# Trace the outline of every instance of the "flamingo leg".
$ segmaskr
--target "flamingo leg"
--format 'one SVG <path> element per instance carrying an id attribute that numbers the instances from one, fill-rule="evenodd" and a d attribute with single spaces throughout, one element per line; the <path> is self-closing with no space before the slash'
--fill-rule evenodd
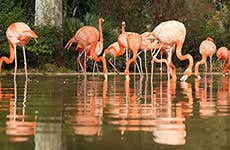
<path id="1" fill-rule="evenodd" d="M 143 76 L 143 72 L 142 61 L 141 57 L 139 56 L 142 52 L 141 50 L 137 55 L 138 58 L 140 62 L 140 65 L 139 69 L 140 67 L 141 76 Z M 138 64 L 137 63 L 137 65 L 138 65 Z"/>
<path id="2" fill-rule="evenodd" d="M 169 49 L 169 52 L 168 52 L 168 66 L 167 66 L 168 81 L 170 79 L 170 63 L 171 63 L 172 50 L 173 50 L 173 47 L 172 47 Z M 161 61 L 161 64 L 162 64 L 162 61 Z M 161 60 L 163 60 L 161 59 Z"/>
<path id="3" fill-rule="evenodd" d="M 24 67 L 25 71 L 26 79 L 28 79 L 27 66 L 27 62 L 26 58 L 25 47 L 23 45 L 23 51 L 24 63 Z"/>
<path id="4" fill-rule="evenodd" d="M 163 69 L 162 61 L 160 63 L 160 72 L 162 75 Z M 163 56 L 163 53 L 160 53 L 160 59 L 162 60 Z"/>
<path id="5" fill-rule="evenodd" d="M 87 54 L 85 50 L 84 57 L 84 67 L 85 75 L 87 71 L 86 70 L 86 64 Z"/>
<path id="6" fill-rule="evenodd" d="M 82 51 L 77 58 L 77 60 L 81 68 L 83 73 L 85 73 L 85 71 L 82 64 L 80 59 L 82 54 L 86 52 L 84 51 Z"/>
<path id="7" fill-rule="evenodd" d="M 118 74 L 119 74 L 119 72 L 116 68 L 114 64 L 112 64 L 112 61 L 111 63 L 110 58 L 108 61 L 112 67 L 113 67 L 115 72 Z"/>
<path id="8" fill-rule="evenodd" d="M 143 71 L 142 64 L 142 60 L 140 56 L 138 54 L 137 59 L 138 57 L 140 64 L 140 68 L 139 66 L 136 62 L 138 68 L 140 69 L 138 69 L 140 74 L 142 74 L 139 76 L 143 76 Z"/>
<path id="9" fill-rule="evenodd" d="M 210 60 L 210 72 L 212 72 L 213 68 L 212 57 L 211 55 Z"/>
<path id="10" fill-rule="evenodd" d="M 145 61 L 145 65 L 146 77 L 148 73 L 147 66 L 147 55 L 146 57 L 147 53 L 146 55 L 147 51 L 145 49 L 144 53 Z"/>
<path id="11" fill-rule="evenodd" d="M 14 79 L 16 82 L 16 78 L 17 68 L 17 56 L 16 47 L 14 47 L 15 61 L 14 75 Z"/>
<path id="12" fill-rule="evenodd" d="M 154 62 L 155 61 L 151 61 L 151 81 L 152 83 L 153 76 Z M 156 50 L 156 49 L 155 47 L 153 51 L 151 51 L 151 53 L 152 57 L 153 57 Z"/>
<path id="13" fill-rule="evenodd" d="M 139 66 L 137 62 L 135 62 L 135 66 L 137 66 L 137 68 L 141 78 L 142 78 L 143 74 L 142 76 L 143 73 L 141 71 Z M 139 57 L 138 56 L 138 58 L 139 58 Z"/>

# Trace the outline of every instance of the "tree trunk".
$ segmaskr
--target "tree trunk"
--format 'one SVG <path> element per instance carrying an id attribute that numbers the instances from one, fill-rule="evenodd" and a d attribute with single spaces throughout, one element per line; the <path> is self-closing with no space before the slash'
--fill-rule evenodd
<path id="1" fill-rule="evenodd" d="M 63 22 L 63 4 L 62 0 L 36 0 L 35 3 L 35 26 L 45 26 L 58 27 L 62 28 Z M 64 64 L 63 51 L 63 37 L 60 37 L 59 40 L 54 43 L 55 50 L 54 55 L 55 53 L 55 59 L 56 63 L 58 66 L 62 66 Z"/>
<path id="2" fill-rule="evenodd" d="M 62 25 L 62 19 L 63 21 L 62 15 L 63 15 L 62 11 L 63 7 L 62 4 L 62 0 L 36 0 L 35 5 L 35 25 L 38 26 L 48 25 L 61 27 Z"/>

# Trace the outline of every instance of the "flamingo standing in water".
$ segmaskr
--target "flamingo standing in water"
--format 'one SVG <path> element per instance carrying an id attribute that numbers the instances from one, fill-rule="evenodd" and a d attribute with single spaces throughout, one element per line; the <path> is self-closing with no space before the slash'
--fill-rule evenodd
<path id="1" fill-rule="evenodd" d="M 212 57 L 216 52 L 216 45 L 214 44 L 214 40 L 212 38 L 208 37 L 207 39 L 202 42 L 199 48 L 199 51 L 202 56 L 202 59 L 196 63 L 195 68 L 195 76 L 199 79 L 201 79 L 199 72 L 199 65 L 204 64 L 205 64 L 205 70 L 207 73 L 207 65 L 206 60 L 208 56 L 210 59 L 210 70 L 212 71 L 213 66 L 212 63 Z"/>
<path id="2" fill-rule="evenodd" d="M 105 58 L 103 56 L 97 57 L 102 53 L 103 47 L 103 41 L 102 26 L 102 22 L 105 20 L 101 18 L 99 18 L 98 23 L 98 29 L 94 28 L 96 27 L 89 26 L 85 26 L 81 28 L 76 32 L 75 36 L 70 39 L 66 45 L 65 48 L 69 49 L 74 42 L 78 43 L 77 47 L 76 48 L 80 53 L 80 54 L 77 59 L 82 69 L 82 71 L 86 73 L 84 70 L 80 61 L 80 58 L 83 53 L 85 53 L 84 66 L 86 65 L 86 56 L 87 56 L 97 62 L 102 61 L 103 63 L 103 70 L 105 78 L 106 80 L 107 78 L 107 70 Z"/>
<path id="3" fill-rule="evenodd" d="M 121 51 L 120 47 L 119 46 L 118 42 L 115 42 L 110 45 L 108 47 L 104 52 L 103 56 L 104 55 L 105 58 L 105 55 L 109 54 L 114 57 L 114 61 L 115 63 L 115 58 L 123 55 L 124 53 L 124 51 Z M 125 32 L 125 23 L 123 20 L 122 23 L 121 34 L 124 34 Z M 112 64 L 109 59 L 109 63 L 114 67 L 115 71 L 116 71 L 118 72 L 116 68 L 115 69 L 115 64 Z"/>
<path id="4" fill-rule="evenodd" d="M 224 68 L 223 69 L 223 76 L 227 75 L 228 67 L 230 67 L 230 52 L 226 47 L 223 47 L 219 48 L 216 54 L 218 58 L 218 60 L 221 60 Z M 228 60 L 228 63 L 225 62 Z"/>
<path id="5" fill-rule="evenodd" d="M 4 56 L 0 58 L 0 73 L 1 71 L 1 70 L 3 62 L 5 62 L 8 64 L 12 63 L 15 58 L 15 70 L 14 74 L 16 74 L 17 68 L 17 61 L 16 48 L 17 46 L 21 46 L 23 47 L 24 65 L 26 77 L 27 77 L 27 65 L 26 58 L 25 47 L 24 46 L 29 42 L 31 38 L 34 38 L 36 42 L 36 39 L 39 37 L 35 34 L 36 33 L 32 31 L 29 26 L 22 22 L 15 22 L 17 23 L 12 23 L 7 29 L 6 34 L 10 48 L 10 57 L 8 58 Z"/>
<path id="6" fill-rule="evenodd" d="M 141 62 L 141 58 L 140 57 L 139 58 L 137 53 L 139 49 L 142 50 L 152 50 L 154 44 L 151 43 L 153 42 L 148 42 L 151 40 L 148 40 L 153 38 L 151 34 L 143 34 L 141 35 L 137 33 L 131 32 L 125 32 L 121 34 L 120 34 L 118 38 L 118 42 L 120 49 L 120 53 L 123 54 L 124 54 L 125 50 L 128 49 L 133 53 L 133 57 L 131 59 L 127 60 L 126 64 L 126 68 L 124 74 L 125 72 L 126 79 L 129 80 L 129 67 L 131 63 L 136 61 L 137 57 L 140 59 L 140 63 Z"/>
<path id="7" fill-rule="evenodd" d="M 190 54 L 182 55 L 181 50 L 182 52 L 182 47 L 185 39 L 186 33 L 186 29 L 183 23 L 174 20 L 170 20 L 170 21 L 163 22 L 161 23 L 157 26 L 155 28 L 152 32 L 152 34 L 155 38 L 155 42 L 153 43 L 156 43 L 154 47 L 159 49 L 153 57 L 154 58 L 156 58 L 157 55 L 164 45 L 166 45 L 168 48 L 168 65 L 172 64 L 171 63 L 171 59 L 173 52 L 174 46 L 176 49 L 176 54 L 178 58 L 182 61 L 188 59 L 189 61 L 189 65 L 187 69 L 185 70 L 183 75 L 180 80 L 182 81 L 186 81 L 189 76 L 191 76 L 192 72 L 193 62 L 193 58 Z M 170 71 L 168 66 L 168 75 Z"/>
<path id="8" fill-rule="evenodd" d="M 104 19 L 100 18 L 99 19 L 99 41 L 94 42 L 90 43 L 86 48 L 85 46 L 85 52 L 87 53 L 88 57 L 92 59 L 96 62 L 98 62 L 102 61 L 103 65 L 103 71 L 105 79 L 106 81 L 107 79 L 107 75 L 108 73 L 106 61 L 104 56 L 99 56 L 102 54 L 103 50 L 103 39 L 102 26 L 102 22 L 104 22 Z"/>
<path id="9" fill-rule="evenodd" d="M 82 72 L 84 72 L 86 73 L 85 69 L 86 63 L 86 56 L 90 54 L 88 53 L 90 52 L 86 53 L 85 48 L 90 45 L 90 44 L 98 41 L 99 39 L 99 30 L 92 26 L 84 26 L 80 28 L 75 34 L 67 43 L 65 47 L 67 49 L 69 49 L 73 43 L 77 43 L 77 45 L 75 49 L 80 53 L 77 58 L 78 63 L 79 63 L 82 70 Z M 84 69 L 80 60 L 81 56 L 85 53 L 84 62 Z M 100 23 L 98 23 L 98 27 L 99 29 L 99 25 Z M 100 17 L 98 21 L 99 22 L 100 22 Z"/>

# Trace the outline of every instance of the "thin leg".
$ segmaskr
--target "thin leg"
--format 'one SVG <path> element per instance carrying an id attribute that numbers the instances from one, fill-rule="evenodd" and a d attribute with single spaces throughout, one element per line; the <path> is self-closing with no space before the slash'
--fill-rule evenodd
<path id="1" fill-rule="evenodd" d="M 212 58 L 211 56 L 209 60 L 210 60 L 210 71 L 211 73 L 213 69 Z"/>
<path id="2" fill-rule="evenodd" d="M 140 70 L 142 75 L 140 76 L 143 76 L 143 72 L 142 61 L 141 57 L 138 55 L 140 55 L 142 51 L 140 51 L 137 55 L 138 58 L 140 62 Z"/>
<path id="3" fill-rule="evenodd" d="M 86 64 L 87 54 L 85 50 L 85 52 L 84 55 L 85 53 L 84 58 L 84 67 L 85 75 L 87 71 L 86 70 Z"/>
<path id="4" fill-rule="evenodd" d="M 14 48 L 15 56 L 15 62 L 14 75 L 14 79 L 16 82 L 16 78 L 17 68 L 17 56 L 16 47 Z"/>
<path id="5" fill-rule="evenodd" d="M 147 53 L 146 55 L 147 51 L 145 49 L 144 53 L 145 57 L 145 67 L 146 77 L 148 73 L 147 66 L 147 55 L 146 57 Z"/>
<path id="6" fill-rule="evenodd" d="M 168 80 L 170 80 L 170 69 L 171 57 L 173 48 L 172 46 L 169 50 L 168 55 L 168 64 L 167 68 Z M 162 63 L 162 62 L 161 61 L 161 63 Z"/>
<path id="7" fill-rule="evenodd" d="M 139 66 L 136 62 L 138 69 L 138 70 L 140 74 L 141 78 L 143 75 L 143 70 L 142 65 L 142 61 L 139 55 L 137 56 L 140 62 L 140 68 Z"/>
<path id="8" fill-rule="evenodd" d="M 112 61 L 111 63 L 110 58 L 108 61 L 113 68 L 114 68 L 114 73 L 115 71 L 118 75 L 119 73 L 119 72 L 116 68 L 114 64 L 112 64 Z"/>
<path id="9" fill-rule="evenodd" d="M 162 69 L 163 71 L 162 62 L 161 60 L 160 65 L 160 72 L 162 76 L 162 71 L 163 73 Z M 162 58 L 163 54 L 161 52 L 160 54 L 160 58 L 162 61 Z"/>
<path id="10" fill-rule="evenodd" d="M 114 58 L 114 67 L 116 66 L 116 57 L 112 57 Z M 116 70 L 114 68 L 114 70 L 114 74 Z"/>
<path id="11" fill-rule="evenodd" d="M 24 62 L 24 66 L 26 78 L 26 81 L 28 79 L 27 66 L 27 62 L 26 58 L 25 47 L 23 45 L 23 52 Z"/>
<path id="12" fill-rule="evenodd" d="M 81 68 L 83 73 L 85 73 L 83 66 L 81 62 L 80 58 L 83 53 L 85 53 L 85 51 L 82 51 L 77 58 L 77 60 Z"/>

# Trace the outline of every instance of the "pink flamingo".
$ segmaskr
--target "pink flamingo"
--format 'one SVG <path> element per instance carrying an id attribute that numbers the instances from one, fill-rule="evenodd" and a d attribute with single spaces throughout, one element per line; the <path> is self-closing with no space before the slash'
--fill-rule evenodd
<path id="1" fill-rule="evenodd" d="M 222 47 L 220 48 L 219 48 L 216 54 L 218 58 L 218 60 L 221 60 L 224 68 L 223 69 L 223 76 L 227 75 L 227 71 L 229 66 L 230 68 L 230 52 L 226 47 Z M 225 62 L 228 60 L 228 63 Z"/>
<path id="2" fill-rule="evenodd" d="M 90 58 L 94 60 L 96 62 L 102 61 L 103 63 L 103 70 L 105 79 L 107 79 L 107 70 L 105 58 L 101 56 L 99 58 L 98 56 L 102 53 L 103 47 L 103 41 L 102 26 L 102 22 L 104 22 L 104 19 L 100 18 L 99 17 L 98 24 L 98 29 L 94 28 L 96 27 L 89 26 L 85 26 L 81 28 L 76 32 L 75 36 L 70 39 L 66 45 L 65 48 L 69 49 L 74 42 L 78 43 L 76 50 L 80 51 L 81 52 L 77 59 L 82 69 L 82 71 L 86 73 L 86 71 L 84 71 L 83 67 L 80 61 L 80 58 L 83 53 L 85 53 L 84 66 L 86 65 L 86 55 Z"/>
<path id="3" fill-rule="evenodd" d="M 153 58 L 157 56 L 157 55 L 164 45 L 166 45 L 169 47 L 170 47 L 168 51 L 168 65 L 171 64 L 171 59 L 174 47 L 176 47 L 176 54 L 178 58 L 182 61 L 187 59 L 189 60 L 189 64 L 188 68 L 184 71 L 184 75 L 182 76 L 180 80 L 182 81 L 186 81 L 189 76 L 191 76 L 192 72 L 193 60 L 192 56 L 190 54 L 182 55 L 181 50 L 182 52 L 182 47 L 185 39 L 186 33 L 186 29 L 183 23 L 174 20 L 170 20 L 170 21 L 163 22 L 161 23 L 157 26 L 155 28 L 152 32 L 152 34 L 155 38 L 155 40 L 157 44 L 155 44 L 155 48 L 159 48 L 159 49 L 155 55 L 154 54 Z M 170 71 L 168 66 L 168 75 Z"/>
<path id="4" fill-rule="evenodd" d="M 153 36 L 151 34 L 145 33 L 141 35 L 137 33 L 131 32 L 125 32 L 121 34 L 120 34 L 118 38 L 118 42 L 120 49 L 120 53 L 123 54 L 124 54 L 125 50 L 128 49 L 133 53 L 133 57 L 130 59 L 126 61 L 126 68 L 124 73 L 126 77 L 127 80 L 129 80 L 129 68 L 131 63 L 136 62 L 136 59 L 139 58 L 141 63 L 141 58 L 139 57 L 137 52 L 138 52 L 139 48 L 141 50 L 151 50 L 153 49 L 153 45 L 156 45 L 151 42 L 148 42 L 151 40 L 148 40 L 153 38 Z"/>
<path id="5" fill-rule="evenodd" d="M 73 43 L 77 43 L 77 45 L 75 49 L 80 53 L 77 58 L 78 63 L 79 63 L 82 70 L 82 72 L 84 72 L 86 73 L 85 69 L 86 63 L 86 55 L 89 55 L 89 51 L 88 53 L 86 53 L 85 48 L 90 45 L 90 44 L 98 41 L 99 39 L 99 30 L 92 26 L 84 26 L 80 28 L 75 34 L 67 43 L 65 47 L 67 49 L 69 49 Z M 84 70 L 82 64 L 80 60 L 81 56 L 85 53 L 84 62 Z M 99 27 L 100 21 L 101 19 L 99 17 L 98 24 L 98 29 Z"/>
<path id="6" fill-rule="evenodd" d="M 202 56 L 202 59 L 196 63 L 195 68 L 195 76 L 199 79 L 201 79 L 199 72 L 199 65 L 204 64 L 205 64 L 205 70 L 207 73 L 207 65 L 206 61 L 208 56 L 210 59 L 210 70 L 212 71 L 213 66 L 212 63 L 212 57 L 216 52 L 216 45 L 214 44 L 214 40 L 212 38 L 208 37 L 207 39 L 202 42 L 199 48 L 199 51 Z"/>
<path id="7" fill-rule="evenodd" d="M 29 42 L 31 38 L 34 38 L 36 42 L 36 39 L 39 37 L 35 34 L 36 33 L 32 31 L 29 26 L 22 22 L 15 22 L 17 23 L 12 23 L 7 29 L 6 34 L 8 41 L 10 49 L 10 57 L 8 58 L 4 56 L 0 58 L 0 73 L 1 71 L 1 70 L 3 62 L 5 62 L 8 64 L 12 63 L 15 58 L 15 69 L 14 74 L 16 74 L 17 68 L 17 61 L 16 48 L 17 46 L 21 46 L 23 47 L 24 65 L 26 77 L 27 77 L 27 63 L 26 58 L 25 47 L 24 46 Z"/>

